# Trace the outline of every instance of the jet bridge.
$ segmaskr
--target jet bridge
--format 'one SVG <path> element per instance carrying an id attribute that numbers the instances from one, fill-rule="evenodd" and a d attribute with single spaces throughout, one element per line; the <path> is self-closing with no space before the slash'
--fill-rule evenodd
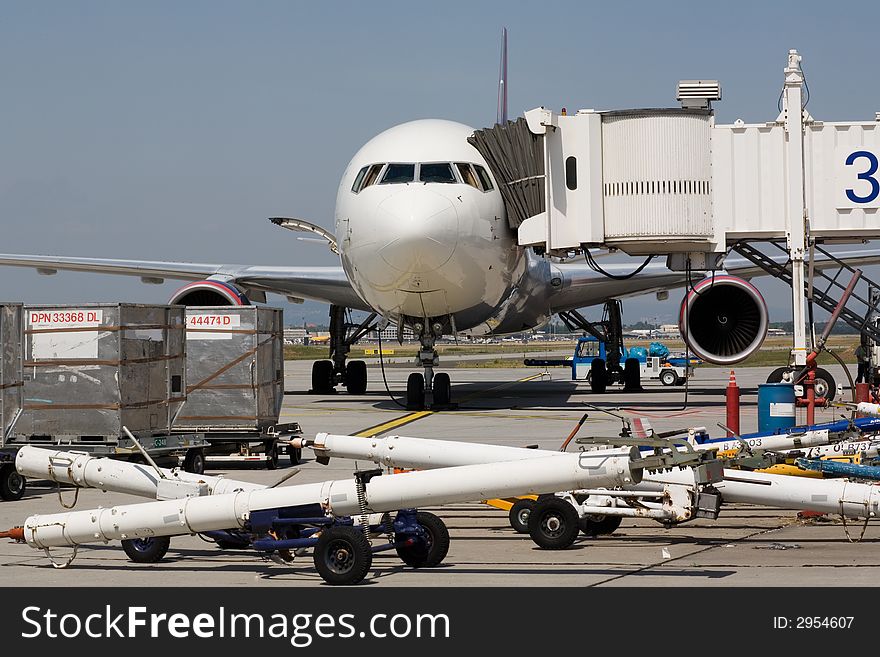
<path id="1" fill-rule="evenodd" d="M 795 332 L 794 365 L 806 364 L 805 306 L 804 291 L 812 288 L 804 265 L 816 244 L 851 242 L 880 238 L 880 112 L 870 121 L 828 122 L 814 119 L 805 109 L 805 79 L 797 50 L 789 50 L 778 117 L 765 123 L 716 124 L 712 103 L 722 98 L 718 81 L 682 81 L 677 90 L 682 107 L 607 111 L 581 110 L 571 115 L 542 108 L 531 109 L 518 122 L 476 132 L 470 142 L 484 155 L 499 182 L 519 244 L 565 259 L 592 247 L 616 249 L 631 255 L 667 255 L 667 265 L 675 271 L 715 271 L 728 250 L 759 241 L 782 243 L 789 258 L 786 279 L 792 286 Z M 746 246 L 750 259 L 771 274 L 771 267 Z M 865 325 L 864 321 L 843 316 L 852 325 Z"/>

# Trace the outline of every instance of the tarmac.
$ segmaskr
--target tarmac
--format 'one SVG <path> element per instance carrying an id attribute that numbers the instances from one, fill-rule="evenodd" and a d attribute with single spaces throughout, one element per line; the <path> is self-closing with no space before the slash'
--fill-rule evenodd
<path id="1" fill-rule="evenodd" d="M 507 513 L 477 502 L 431 509 L 447 523 L 451 536 L 450 554 L 438 568 L 415 570 L 404 566 L 392 551 L 375 555 L 365 586 L 867 586 L 876 583 L 880 570 L 880 528 L 870 522 L 861 541 L 856 542 L 864 527 L 829 517 L 799 521 L 796 509 L 785 510 L 743 505 L 725 506 L 718 520 L 698 520 L 668 529 L 653 521 L 627 518 L 611 536 L 581 539 L 567 551 L 543 551 L 508 526 Z M 607 412 L 648 419 L 657 431 L 703 425 L 714 435 L 723 435 L 717 423 L 725 423 L 724 391 L 730 370 L 702 366 L 687 387 L 668 388 L 646 381 L 644 393 L 624 393 L 611 387 L 606 395 L 592 395 L 587 384 L 571 382 L 567 369 L 450 367 L 456 410 L 413 413 L 399 407 L 386 391 L 381 369 L 371 363 L 367 395 L 314 395 L 306 392 L 310 383 L 310 361 L 288 361 L 286 368 L 286 394 L 281 421 L 299 421 L 306 436 L 321 432 L 369 435 L 398 435 L 556 449 L 585 412 L 588 417 L 577 436 L 616 436 L 622 423 Z M 168 555 L 158 564 L 131 564 L 118 544 L 82 547 L 70 568 L 54 569 L 43 552 L 9 541 L 0 541 L 0 586 L 200 586 L 249 587 L 323 585 L 308 556 L 298 557 L 291 565 L 276 565 L 248 551 L 221 550 L 197 536 L 174 537 Z M 22 501 L 0 503 L 0 530 L 19 524 L 29 515 L 61 512 L 57 488 L 48 482 L 32 481 Z M 739 368 L 735 374 L 742 391 L 742 433 L 757 430 L 757 384 L 765 380 L 771 368 Z M 339 459 L 320 466 L 306 449 L 300 473 L 282 486 L 349 477 L 358 464 Z M 273 471 L 242 465 L 209 463 L 208 473 L 269 484 L 276 482 L 290 467 L 285 457 L 281 468 Z M 143 498 L 80 489 L 75 509 L 140 502 Z M 408 368 L 386 367 L 387 388 L 402 402 Z M 837 419 L 842 409 L 817 412 L 817 422 Z M 844 397 L 851 395 L 841 368 L 828 368 L 844 387 Z M 60 490 L 65 505 L 73 503 L 76 490 Z M 60 548 L 52 554 L 63 561 L 71 552 Z"/>

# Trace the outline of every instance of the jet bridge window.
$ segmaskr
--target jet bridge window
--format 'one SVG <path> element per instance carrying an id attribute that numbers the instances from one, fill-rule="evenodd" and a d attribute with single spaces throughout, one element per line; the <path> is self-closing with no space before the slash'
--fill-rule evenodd
<path id="1" fill-rule="evenodd" d="M 466 163 L 456 163 L 456 166 L 463 182 L 477 189 L 482 191 L 482 188 L 470 164 Z"/>
<path id="2" fill-rule="evenodd" d="M 414 181 L 415 171 L 415 164 L 410 164 L 390 163 L 386 169 L 380 184 L 408 183 Z"/>
<path id="3" fill-rule="evenodd" d="M 429 163 L 420 165 L 419 181 L 427 183 L 455 183 L 457 182 L 453 173 L 451 165 L 447 163 Z"/>
<path id="4" fill-rule="evenodd" d="M 383 164 L 374 164 L 369 167 L 362 180 L 361 186 L 357 189 L 353 189 L 356 193 L 361 191 L 372 184 L 376 183 L 380 173 L 385 165 Z"/>
<path id="5" fill-rule="evenodd" d="M 489 191 L 493 189 L 493 185 L 489 176 L 485 169 L 481 166 L 475 164 L 474 167 L 483 187 L 483 191 Z"/>

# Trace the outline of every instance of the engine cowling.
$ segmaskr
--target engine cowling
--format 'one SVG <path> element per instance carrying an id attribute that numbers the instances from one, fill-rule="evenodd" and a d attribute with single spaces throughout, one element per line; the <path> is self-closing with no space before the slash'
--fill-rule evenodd
<path id="1" fill-rule="evenodd" d="M 235 306 L 250 305 L 250 301 L 243 291 L 228 282 L 205 280 L 190 283 L 177 290 L 169 300 L 169 304 L 178 304 L 188 306 Z"/>
<path id="2" fill-rule="evenodd" d="M 722 365 L 730 365 L 740 362 L 759 349 L 767 333 L 768 325 L 768 314 L 766 304 L 760 292 L 748 282 L 740 278 L 727 275 L 703 278 L 683 299 L 680 311 L 679 326 L 681 334 L 689 348 L 699 357 L 709 362 Z"/>

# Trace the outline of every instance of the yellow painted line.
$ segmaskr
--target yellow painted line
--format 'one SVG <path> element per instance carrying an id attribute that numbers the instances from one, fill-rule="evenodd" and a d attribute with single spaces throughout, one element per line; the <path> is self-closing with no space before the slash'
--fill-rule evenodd
<path id="1" fill-rule="evenodd" d="M 360 437 L 372 437 L 391 430 L 398 427 L 406 425 L 428 416 L 434 414 L 434 411 L 427 410 L 421 411 L 413 412 L 390 421 L 361 430 L 353 435 Z"/>
<path id="2" fill-rule="evenodd" d="M 424 418 L 436 413 L 438 411 L 426 410 L 412 412 L 394 419 L 387 422 L 369 427 L 358 432 L 352 435 L 360 437 L 372 437 L 399 427 L 410 424 Z M 465 401 L 473 399 L 495 391 L 511 387 L 520 383 L 532 380 L 542 375 L 538 374 L 522 378 L 517 380 L 504 383 L 486 390 L 463 397 L 460 401 Z"/>

